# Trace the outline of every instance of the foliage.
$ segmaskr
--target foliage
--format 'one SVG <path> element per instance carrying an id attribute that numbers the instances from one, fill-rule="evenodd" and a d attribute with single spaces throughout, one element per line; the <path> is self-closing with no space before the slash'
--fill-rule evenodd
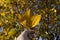
<path id="1" fill-rule="evenodd" d="M 12 40 L 20 34 L 24 29 L 24 27 L 22 27 L 22 26 L 18 20 L 19 20 L 17 15 L 23 14 L 26 13 L 27 10 L 30 9 L 32 11 L 30 12 L 35 14 L 33 15 L 40 14 L 41 14 L 41 20 L 38 25 L 34 28 L 33 28 L 35 31 L 33 39 L 32 37 L 33 40 L 38 39 L 39 39 L 40 35 L 43 39 L 47 38 L 49 40 L 53 40 L 53 37 L 57 37 L 60 35 L 60 10 L 59 12 L 60 8 L 60 0 L 0 0 L 0 31 L 1 29 L 0 34 L 0 40 Z M 58 39 L 59 38 L 57 38 L 57 39 Z"/>
<path id="2" fill-rule="evenodd" d="M 32 14 L 30 8 L 26 13 L 22 14 L 18 14 L 17 17 L 18 15 L 18 19 L 21 25 L 23 25 L 23 27 L 30 28 L 32 28 L 36 26 L 39 22 L 41 18 L 41 15 L 39 14 L 34 15 L 33 12 Z"/>

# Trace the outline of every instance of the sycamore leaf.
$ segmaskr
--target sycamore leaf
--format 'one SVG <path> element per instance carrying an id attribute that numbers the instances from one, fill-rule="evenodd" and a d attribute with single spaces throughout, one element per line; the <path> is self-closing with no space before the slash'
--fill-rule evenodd
<path id="1" fill-rule="evenodd" d="M 30 8 L 26 13 L 21 15 L 22 14 L 18 15 L 18 16 L 20 23 L 21 24 L 25 27 L 28 28 L 32 28 L 36 26 L 36 24 L 37 26 L 41 18 L 41 15 L 37 14 L 35 15 L 32 13 L 31 12 Z"/>

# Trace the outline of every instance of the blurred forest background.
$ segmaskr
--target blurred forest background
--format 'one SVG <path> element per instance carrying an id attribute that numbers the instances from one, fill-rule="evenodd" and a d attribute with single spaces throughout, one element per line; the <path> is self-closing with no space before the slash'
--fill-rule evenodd
<path id="1" fill-rule="evenodd" d="M 22 26 L 23 25 L 19 25 L 21 24 L 17 21 L 18 19 L 16 15 L 19 14 L 24 13 L 29 9 L 31 9 L 31 13 L 32 11 L 35 15 L 36 13 L 41 14 L 42 18 L 41 16 L 41 20 L 39 24 L 35 27 L 35 31 L 34 36 L 32 39 L 33 40 L 41 40 L 39 39 L 41 36 L 42 40 L 60 40 L 60 0 L 0 0 L 0 40 L 14 40 L 14 38 L 18 36 L 24 29 Z"/>

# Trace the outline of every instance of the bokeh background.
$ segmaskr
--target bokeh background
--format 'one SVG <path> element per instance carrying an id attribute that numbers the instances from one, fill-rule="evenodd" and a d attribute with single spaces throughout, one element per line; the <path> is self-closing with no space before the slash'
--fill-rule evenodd
<path id="1" fill-rule="evenodd" d="M 33 29 L 35 29 L 35 33 L 33 35 L 35 36 L 31 38 L 33 39 L 31 40 L 39 40 L 43 39 L 41 40 L 60 40 L 60 0 L 0 0 L 0 40 L 14 40 L 15 37 L 19 37 L 17 36 L 25 29 L 21 26 L 23 25 L 19 25 L 21 24 L 17 21 L 18 19 L 16 15 L 19 14 L 23 14 L 24 13 L 29 9 L 31 9 L 31 12 L 35 13 L 33 14 L 39 13 L 37 14 L 41 14 L 41 20 L 39 24 Z M 41 39 L 40 39 L 40 38 L 41 38 Z"/>

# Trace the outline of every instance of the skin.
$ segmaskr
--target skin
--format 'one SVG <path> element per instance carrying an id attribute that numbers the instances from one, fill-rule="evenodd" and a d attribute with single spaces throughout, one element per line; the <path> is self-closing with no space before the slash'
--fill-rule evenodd
<path id="1" fill-rule="evenodd" d="M 17 40 L 30 40 L 28 37 L 29 31 L 28 30 L 24 30 L 16 39 Z"/>

